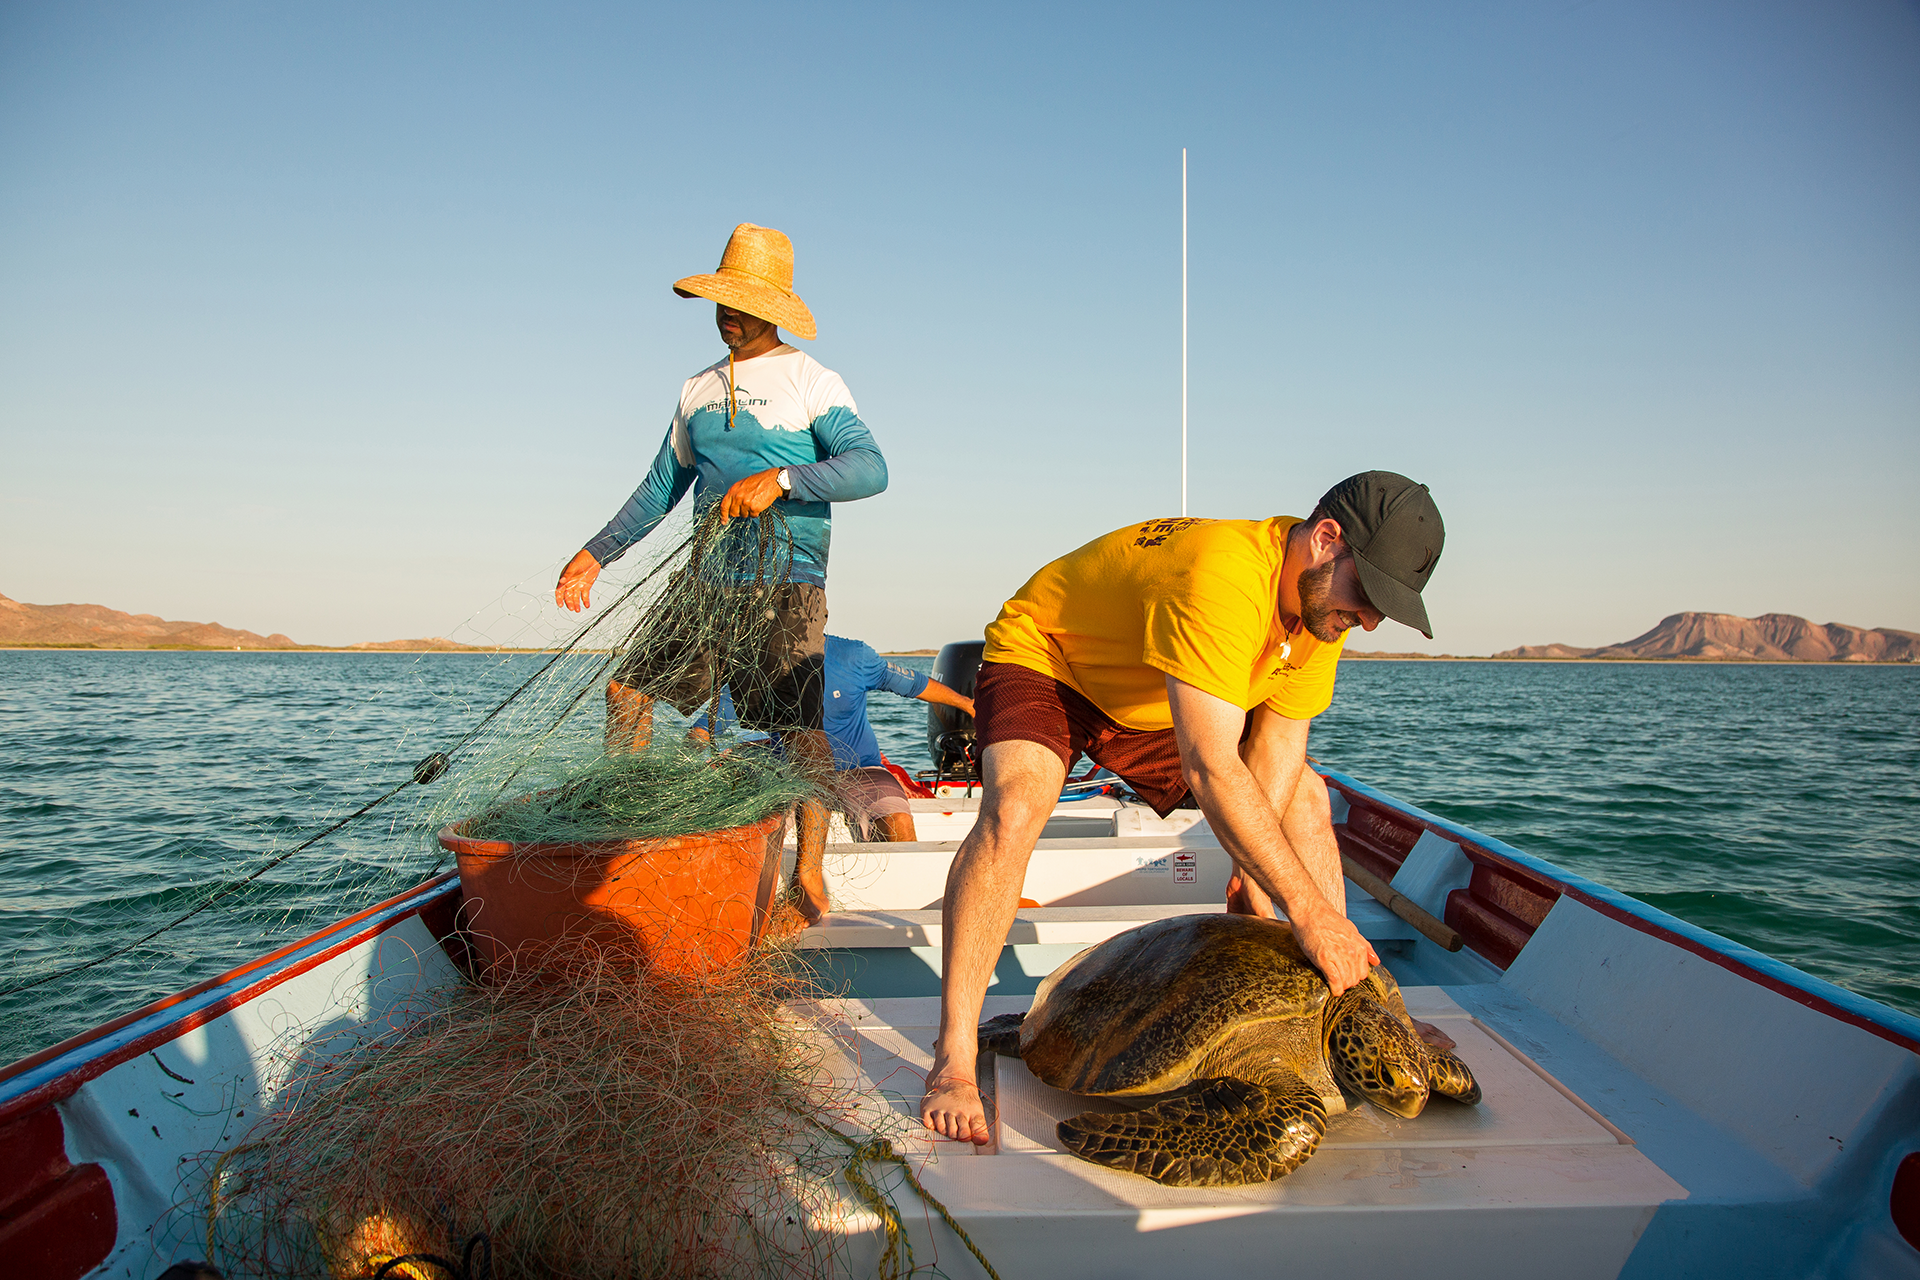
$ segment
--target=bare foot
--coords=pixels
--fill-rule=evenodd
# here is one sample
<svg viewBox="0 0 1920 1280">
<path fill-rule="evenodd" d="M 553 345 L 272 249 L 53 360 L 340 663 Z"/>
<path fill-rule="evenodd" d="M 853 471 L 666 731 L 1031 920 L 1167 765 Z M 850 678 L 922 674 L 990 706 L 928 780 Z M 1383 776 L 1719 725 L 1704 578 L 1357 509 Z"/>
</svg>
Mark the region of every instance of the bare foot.
<svg viewBox="0 0 1920 1280">
<path fill-rule="evenodd" d="M 968 1141 L 984 1146 L 991 1142 L 991 1133 L 979 1089 L 973 1081 L 950 1074 L 941 1075 L 942 1063 L 936 1062 L 934 1072 L 930 1072 L 921 1110 L 923 1125 L 937 1136 L 956 1141 Z"/>
<path fill-rule="evenodd" d="M 1416 1019 L 1412 1019 L 1414 1028 L 1423 1042 L 1432 1048 L 1443 1050 L 1453 1050 L 1458 1043 L 1445 1032 L 1435 1025 Z"/>
<path fill-rule="evenodd" d="M 1229 913 L 1238 914 L 1259 918 L 1277 918 L 1271 900 L 1259 886 L 1236 871 L 1230 878 L 1226 891 L 1226 908 Z"/>
<path fill-rule="evenodd" d="M 796 845 L 796 863 L 789 887 L 794 903 L 810 924 L 817 924 L 829 909 L 823 869 L 823 860 L 829 816 L 825 807 L 814 800 L 799 805 L 795 815 Z"/>
<path fill-rule="evenodd" d="M 792 936 L 804 930 L 810 924 L 790 896 L 781 894 L 773 904 L 765 930 L 767 937 L 775 940 Z"/>
<path fill-rule="evenodd" d="M 808 924 L 817 924 L 830 908 L 824 884 L 820 880 L 802 875 L 796 879 L 792 886 L 789 899 Z"/>
</svg>

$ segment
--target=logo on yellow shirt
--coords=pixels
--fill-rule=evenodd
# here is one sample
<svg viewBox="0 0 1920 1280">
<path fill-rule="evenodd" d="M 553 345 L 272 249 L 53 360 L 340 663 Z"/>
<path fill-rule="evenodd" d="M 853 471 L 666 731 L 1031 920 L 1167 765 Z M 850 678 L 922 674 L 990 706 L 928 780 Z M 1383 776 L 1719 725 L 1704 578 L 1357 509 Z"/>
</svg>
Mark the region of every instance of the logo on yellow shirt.
<svg viewBox="0 0 1920 1280">
<path fill-rule="evenodd" d="M 1149 547 L 1158 546 L 1165 542 L 1168 535 L 1207 522 L 1199 518 L 1182 517 L 1165 519 L 1149 522 L 1139 527 L 1140 536 L 1135 539 L 1133 545 L 1139 547 Z"/>
</svg>

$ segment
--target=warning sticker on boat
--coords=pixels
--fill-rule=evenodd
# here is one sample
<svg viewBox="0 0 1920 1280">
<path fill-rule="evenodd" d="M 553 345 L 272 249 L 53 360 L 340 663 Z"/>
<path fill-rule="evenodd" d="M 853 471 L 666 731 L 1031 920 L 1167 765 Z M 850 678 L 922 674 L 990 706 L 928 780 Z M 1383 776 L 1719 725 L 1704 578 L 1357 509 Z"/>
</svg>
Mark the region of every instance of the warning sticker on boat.
<svg viewBox="0 0 1920 1280">
<path fill-rule="evenodd" d="M 1172 856 L 1173 881 L 1178 884 L 1188 884 L 1197 883 L 1197 855 L 1190 851 L 1179 851 Z"/>
</svg>

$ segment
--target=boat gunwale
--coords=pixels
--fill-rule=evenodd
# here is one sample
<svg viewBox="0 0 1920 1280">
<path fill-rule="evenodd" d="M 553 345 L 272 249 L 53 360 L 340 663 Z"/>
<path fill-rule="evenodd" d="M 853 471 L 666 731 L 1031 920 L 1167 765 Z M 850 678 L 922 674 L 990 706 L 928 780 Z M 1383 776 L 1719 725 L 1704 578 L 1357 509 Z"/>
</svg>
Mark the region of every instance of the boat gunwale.
<svg viewBox="0 0 1920 1280">
<path fill-rule="evenodd" d="M 250 962 L 115 1018 L 0 1068 L 0 1125 L 40 1105 L 68 1097 L 85 1082 L 251 1000 L 258 995 L 427 910 L 444 897 L 459 892 L 457 873 L 450 870 Z M 1920 1054 L 1920 1018 L 1862 996 L 1465 826 L 1426 811 L 1327 766 L 1316 764 L 1317 771 L 1346 795 L 1388 808 L 1476 856 L 1547 879 L 1581 904 L 1638 931 L 1656 937 L 1813 1010 Z M 86 1048 L 172 1010 L 177 1014 L 89 1057 L 79 1056 Z M 49 1065 L 61 1068 L 41 1078 L 33 1078 Z"/>
<path fill-rule="evenodd" d="M 248 1002 L 259 995 L 430 909 L 446 895 L 459 893 L 457 871 L 447 871 L 243 965 L 152 1002 L 0 1068 L 0 1126 L 42 1105 L 68 1098 L 84 1083 Z M 89 1056 L 77 1056 L 91 1046 L 150 1020 L 154 1024 Z M 170 1010 L 173 1016 L 154 1022 Z"/>
<path fill-rule="evenodd" d="M 1566 895 L 1609 918 L 1694 954 L 1810 1009 L 1866 1031 L 1920 1055 L 1920 1018 L 1849 990 L 1580 875 L 1461 824 L 1426 811 L 1327 766 L 1317 765 L 1317 771 L 1342 791 L 1386 807 L 1472 853 L 1555 882 Z"/>
</svg>

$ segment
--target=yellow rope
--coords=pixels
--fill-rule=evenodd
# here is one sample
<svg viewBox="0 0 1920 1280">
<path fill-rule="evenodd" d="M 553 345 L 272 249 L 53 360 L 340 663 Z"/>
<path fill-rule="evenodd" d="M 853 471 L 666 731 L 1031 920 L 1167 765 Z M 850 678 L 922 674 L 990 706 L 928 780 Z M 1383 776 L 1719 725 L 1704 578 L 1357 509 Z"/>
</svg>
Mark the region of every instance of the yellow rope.
<svg viewBox="0 0 1920 1280">
<path fill-rule="evenodd" d="M 879 1273 L 883 1280 L 895 1280 L 914 1273 L 911 1245 L 901 1230 L 899 1217 L 890 1200 L 865 1173 L 863 1166 L 874 1160 L 898 1164 L 915 1193 L 934 1210 L 965 1246 L 992 1280 L 1000 1280 L 997 1272 L 968 1234 L 939 1200 L 923 1187 L 905 1158 L 898 1154 L 887 1139 L 874 1137 L 862 1142 L 816 1120 L 817 1126 L 849 1147 L 851 1152 L 845 1176 L 863 1200 L 880 1215 L 886 1233 L 887 1246 L 879 1261 Z M 904 1253 L 907 1270 L 903 1273 L 899 1268 L 900 1254 Z"/>
<path fill-rule="evenodd" d="M 864 1202 L 879 1215 L 886 1238 L 886 1247 L 878 1261 L 877 1270 L 881 1280 L 898 1280 L 902 1274 L 899 1265 L 899 1256 L 903 1243 L 908 1277 L 915 1271 L 910 1241 L 903 1240 L 898 1213 L 890 1201 L 865 1173 L 863 1167 L 868 1160 L 891 1154 L 890 1145 L 883 1140 L 875 1140 L 854 1146 L 844 1176 Z"/>
<path fill-rule="evenodd" d="M 236 1145 L 220 1155 L 211 1172 L 206 1219 L 207 1231 L 205 1256 L 211 1262 L 215 1255 L 215 1240 L 219 1215 L 224 1207 L 221 1191 L 222 1176 L 226 1163 L 235 1156 L 264 1145 L 258 1141 Z"/>
</svg>

